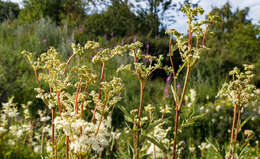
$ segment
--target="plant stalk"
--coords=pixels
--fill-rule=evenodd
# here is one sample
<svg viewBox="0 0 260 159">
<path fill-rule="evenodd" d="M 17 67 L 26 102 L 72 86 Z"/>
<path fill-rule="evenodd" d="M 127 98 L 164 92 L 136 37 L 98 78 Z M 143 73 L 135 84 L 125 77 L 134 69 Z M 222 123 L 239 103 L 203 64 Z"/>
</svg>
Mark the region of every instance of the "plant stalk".
<svg viewBox="0 0 260 159">
<path fill-rule="evenodd" d="M 66 63 L 64 70 L 64 74 L 66 71 L 66 69 L 68 65 L 72 59 L 76 54 L 72 54 L 69 58 L 67 62 Z"/>
<path fill-rule="evenodd" d="M 206 47 L 204 46 L 207 33 L 208 29 L 208 26 L 209 28 L 210 24 L 208 24 L 205 29 L 205 31 L 203 37 L 202 44 L 202 48 Z"/>
<path fill-rule="evenodd" d="M 69 136 L 66 136 L 66 159 L 69 159 Z"/>
<path fill-rule="evenodd" d="M 172 69 L 173 73 L 173 78 L 174 84 L 173 88 L 174 86 L 174 92 L 176 95 L 177 97 L 177 93 L 176 89 L 177 91 L 176 86 L 176 78 L 174 66 L 172 58 L 172 53 L 171 55 L 172 49 L 172 37 L 170 37 L 169 46 L 169 56 Z M 177 98 L 176 100 L 176 104 L 179 104 L 177 102 Z"/>
<path fill-rule="evenodd" d="M 59 110 L 59 114 L 61 118 L 62 121 L 63 119 L 61 114 L 61 110 L 60 97 L 60 92 L 57 92 L 57 101 Z"/>
<path fill-rule="evenodd" d="M 234 159 L 235 154 L 236 150 L 236 143 L 239 130 L 240 122 L 241 107 L 242 106 L 239 106 L 238 111 L 237 125 L 235 137 L 234 142 L 234 146 L 233 144 L 234 147 L 233 148 L 232 159 Z"/>
<path fill-rule="evenodd" d="M 80 80 L 80 81 L 77 88 L 76 95 L 75 108 L 76 106 L 76 114 L 78 114 L 78 101 L 79 89 L 81 85 L 81 81 L 83 80 Z"/>
<path fill-rule="evenodd" d="M 103 62 L 102 65 L 101 76 L 99 86 L 99 92 L 98 99 L 102 98 L 101 97 L 101 92 L 102 84 L 104 76 L 105 64 L 105 62 Z M 94 122 L 96 110 L 97 110 L 97 106 L 96 104 L 94 111 L 93 110 L 92 122 Z"/>
<path fill-rule="evenodd" d="M 173 149 L 173 154 L 172 159 L 175 159 L 176 157 L 176 147 L 177 139 L 178 127 L 178 123 L 181 110 L 182 105 L 186 90 L 186 87 L 187 85 L 190 72 L 190 67 L 188 64 L 187 68 L 186 77 L 185 75 L 185 80 L 182 92 L 181 98 L 179 104 L 180 105 L 176 105 L 176 114 L 175 119 L 174 134 Z"/>
<path fill-rule="evenodd" d="M 233 141 L 234 136 L 234 132 L 236 120 L 237 109 L 237 105 L 236 103 L 234 108 L 233 112 L 234 110 L 233 115 L 233 120 L 232 129 L 230 141 L 230 149 L 228 155 L 229 153 L 228 157 L 230 155 Z"/>
<path fill-rule="evenodd" d="M 54 121 L 55 115 L 54 108 L 51 109 L 52 115 L 52 140 L 51 138 L 52 143 L 53 157 L 55 154 L 55 147 L 54 143 L 55 145 L 54 140 Z"/>
<path fill-rule="evenodd" d="M 138 118 L 138 125 L 137 123 L 138 128 L 136 136 L 136 145 L 137 149 L 135 157 L 135 159 L 139 159 L 139 140 L 140 132 L 139 134 L 140 130 L 138 129 L 141 129 L 141 116 L 142 110 L 143 96 L 145 85 L 142 80 L 138 80 L 140 81 L 140 99 L 139 103 Z"/>
</svg>

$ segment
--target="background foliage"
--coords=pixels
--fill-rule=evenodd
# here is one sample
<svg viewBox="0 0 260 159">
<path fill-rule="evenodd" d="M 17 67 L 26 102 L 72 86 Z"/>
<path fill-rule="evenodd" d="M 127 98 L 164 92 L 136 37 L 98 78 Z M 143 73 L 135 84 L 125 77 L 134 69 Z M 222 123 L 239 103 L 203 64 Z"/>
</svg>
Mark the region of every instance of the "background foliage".
<svg viewBox="0 0 260 159">
<path fill-rule="evenodd" d="M 7 101 L 8 97 L 15 96 L 14 101 L 20 104 L 32 101 L 31 112 L 35 112 L 39 109 L 43 109 L 44 105 L 40 100 L 35 99 L 36 92 L 33 89 L 36 85 L 33 73 L 31 67 L 19 53 L 23 50 L 28 50 L 32 52 L 37 56 L 46 51 L 50 46 L 54 46 L 61 54 L 62 58 L 68 58 L 72 52 L 70 45 L 75 42 L 83 44 L 88 40 L 94 40 L 99 42 L 102 46 L 111 48 L 118 44 L 129 43 L 136 39 L 144 43 L 143 50 L 148 54 L 156 56 L 162 54 L 167 57 L 168 47 L 168 37 L 164 34 L 165 29 L 158 14 L 166 12 L 169 9 L 179 9 L 170 1 L 163 1 L 151 0 L 148 4 L 148 8 L 144 9 L 128 5 L 127 1 L 119 0 L 112 0 L 106 8 L 100 12 L 87 12 L 100 1 L 62 0 L 23 0 L 24 8 L 19 8 L 18 4 L 0 1 L 0 103 Z M 252 23 L 247 17 L 250 8 L 238 9 L 234 12 L 231 11 L 231 6 L 227 3 L 221 8 L 214 8 L 211 12 L 220 17 L 220 22 L 211 26 L 209 31 L 211 32 L 206 41 L 207 45 L 210 49 L 203 54 L 202 59 L 196 66 L 191 76 L 191 83 L 187 86 L 196 90 L 196 102 L 194 105 L 195 113 L 207 112 L 207 114 L 194 125 L 185 129 L 196 134 L 197 141 L 193 141 L 189 134 L 183 134 L 182 139 L 188 144 L 189 142 L 198 144 L 206 141 L 206 137 L 225 145 L 229 136 L 227 132 L 228 128 L 231 124 L 231 119 L 227 118 L 233 113 L 229 103 L 225 101 L 220 102 L 216 100 L 216 95 L 222 84 L 228 80 L 228 71 L 235 66 L 242 67 L 242 64 L 247 63 L 256 65 L 256 77 L 254 83 L 260 89 L 260 26 Z M 166 96 L 164 91 L 166 75 L 164 71 L 160 70 L 153 73 L 149 80 L 144 98 L 144 105 L 151 104 L 158 105 L 163 103 Z M 120 101 L 120 105 L 127 105 L 129 110 L 138 105 L 138 99 L 134 98 L 139 92 L 138 83 L 128 74 L 122 74 L 125 84 L 124 98 Z M 260 128 L 255 126 L 259 122 L 259 103 L 250 107 L 246 108 L 247 114 L 241 118 L 245 119 L 249 116 L 255 116 L 255 120 L 249 120 L 243 129 L 250 129 L 254 131 L 256 135 L 254 141 L 259 141 Z M 121 111 L 115 108 L 114 119 L 113 124 L 118 127 L 122 126 L 123 117 Z M 107 70 L 112 70 L 131 59 L 125 58 L 108 64 Z M 175 52 L 173 58 L 177 68 L 181 63 L 178 51 Z M 29 150 L 24 150 L 14 149 L 11 153 L 22 153 L 27 155 Z M 217 121 L 226 117 L 226 122 L 221 123 L 217 122 L 207 122 L 214 119 Z M 164 60 L 164 66 L 169 64 L 168 57 Z M 107 73 L 106 79 L 112 79 Z M 201 156 L 200 152 L 197 152 L 196 157 Z M 132 11 L 137 9 L 137 13 Z M 215 115 L 216 111 L 220 115 Z M 222 108 L 217 109 L 218 105 Z M 173 104 L 165 102 L 164 104 Z"/>
</svg>

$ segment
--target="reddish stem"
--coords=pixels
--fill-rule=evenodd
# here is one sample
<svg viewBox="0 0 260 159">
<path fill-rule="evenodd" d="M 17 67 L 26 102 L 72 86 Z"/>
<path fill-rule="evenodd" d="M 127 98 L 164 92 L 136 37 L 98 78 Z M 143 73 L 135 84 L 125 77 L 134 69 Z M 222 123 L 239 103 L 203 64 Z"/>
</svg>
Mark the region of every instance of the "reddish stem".
<svg viewBox="0 0 260 159">
<path fill-rule="evenodd" d="M 137 125 L 140 130 L 141 128 L 141 121 L 140 123 L 141 119 L 142 108 L 143 98 L 143 94 L 145 86 L 145 83 L 143 82 L 140 70 L 137 69 L 136 64 L 138 61 L 136 54 L 136 50 L 134 53 L 134 61 L 135 61 L 134 63 L 136 72 L 138 73 L 138 78 L 140 85 L 140 97 L 139 104 L 138 117 L 138 121 Z M 136 137 L 136 141 L 135 150 L 136 148 L 135 153 L 136 151 L 135 155 L 135 159 L 138 159 L 139 157 L 139 130 L 137 130 Z"/>
<path fill-rule="evenodd" d="M 52 93 L 52 89 L 49 85 L 49 90 L 51 96 Z"/>
<path fill-rule="evenodd" d="M 186 90 L 187 82 L 188 84 L 188 79 L 190 71 L 190 66 L 188 65 L 186 74 L 185 79 L 184 86 L 182 91 L 181 100 L 180 98 L 179 107 L 177 104 L 176 107 L 175 124 L 174 129 L 174 135 L 173 150 L 173 154 L 172 159 L 175 159 L 176 155 L 176 147 L 177 139 L 178 127 L 178 123 L 180 114 L 183 101 Z"/>
<path fill-rule="evenodd" d="M 72 54 L 69 58 L 66 64 L 64 70 L 64 74 L 66 71 L 66 69 L 68 65 L 72 59 L 76 54 Z"/>
<path fill-rule="evenodd" d="M 202 46 L 204 49 L 204 45 L 206 37 L 206 36 L 208 29 L 208 28 L 210 24 L 208 24 L 205 29 L 204 36 L 203 34 Z"/>
<path fill-rule="evenodd" d="M 233 115 L 233 120 L 232 129 L 230 141 L 230 149 L 229 154 L 230 154 L 233 141 L 234 132 L 236 120 L 236 116 L 237 112 L 236 114 L 237 110 L 237 105 L 236 103 L 234 108 L 233 112 L 234 110 Z"/>
<path fill-rule="evenodd" d="M 104 76 L 105 64 L 105 63 L 104 61 L 102 65 L 101 76 L 99 86 L 99 92 L 98 99 L 102 98 L 101 97 L 101 92 L 102 84 Z M 93 112 L 92 121 L 93 122 L 94 122 L 96 110 L 97 110 L 97 103 Z"/>
<path fill-rule="evenodd" d="M 61 110 L 60 97 L 60 92 L 57 92 L 57 101 L 59 110 L 59 114 L 61 118 L 62 121 L 63 119 L 61 114 Z"/>
<path fill-rule="evenodd" d="M 144 89 L 145 85 L 144 86 L 143 82 L 140 82 L 140 97 L 139 108 L 139 112 L 138 110 L 139 114 L 138 112 L 139 125 L 140 127 L 141 116 L 142 110 L 143 96 Z"/>
<path fill-rule="evenodd" d="M 188 62 L 187 70 L 185 78 L 184 86 L 182 92 L 181 98 L 179 103 L 177 104 L 179 105 L 178 107 L 176 103 L 176 113 L 175 120 L 174 133 L 173 150 L 173 154 L 172 159 L 175 159 L 176 157 L 176 145 L 177 141 L 178 125 L 179 116 L 180 114 L 182 105 L 186 89 L 187 83 L 188 83 L 188 79 L 190 71 L 190 66 Z M 190 53 L 191 55 L 192 47 L 192 37 L 191 26 L 191 22 L 190 19 L 188 23 L 189 33 L 189 39 L 188 44 Z"/>
<path fill-rule="evenodd" d="M 77 88 L 76 97 L 75 105 L 76 109 L 76 114 L 78 114 L 78 101 L 79 89 L 81 85 L 81 79 L 80 81 Z"/>
<path fill-rule="evenodd" d="M 238 105 L 238 112 L 237 125 L 235 137 L 234 141 L 234 145 L 232 146 L 234 146 L 232 155 L 232 159 L 234 159 L 235 152 L 236 150 L 236 146 L 237 136 L 239 131 L 240 119 L 241 109 L 241 105 Z M 240 92 L 238 96 L 238 100 L 240 103 Z"/>
<path fill-rule="evenodd" d="M 185 79 L 185 80 L 182 93 L 181 98 L 179 103 L 178 112 L 180 113 L 182 105 L 186 90 L 186 87 L 187 85 L 190 72 L 190 66 L 188 65 L 186 74 Z"/>
<path fill-rule="evenodd" d="M 192 46 L 192 37 L 191 26 L 191 22 L 190 19 L 188 24 L 189 30 L 189 38 L 188 45 L 191 52 Z"/>
<path fill-rule="evenodd" d="M 102 122 L 103 116 L 104 115 L 101 115 L 99 119 L 99 121 L 98 126 L 95 133 L 95 137 L 98 133 Z"/>
<path fill-rule="evenodd" d="M 34 73 L 38 87 L 41 88 L 40 83 L 38 77 L 37 71 L 38 70 L 34 69 Z"/>
<path fill-rule="evenodd" d="M 140 136 L 139 132 L 141 128 L 141 116 L 142 110 L 143 96 L 144 88 L 145 86 L 141 80 L 140 83 L 140 100 L 139 104 L 138 119 L 138 127 L 140 128 L 137 130 L 136 141 L 137 149 L 137 153 L 135 157 L 137 159 L 139 158 L 139 136 Z"/>
</svg>

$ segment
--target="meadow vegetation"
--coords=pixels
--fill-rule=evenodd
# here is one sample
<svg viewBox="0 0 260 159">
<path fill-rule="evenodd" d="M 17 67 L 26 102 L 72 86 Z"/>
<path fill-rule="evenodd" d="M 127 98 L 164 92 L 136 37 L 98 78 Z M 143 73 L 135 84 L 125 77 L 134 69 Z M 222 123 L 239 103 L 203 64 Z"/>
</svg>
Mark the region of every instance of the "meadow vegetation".
<svg viewBox="0 0 260 159">
<path fill-rule="evenodd" d="M 254 159 L 258 158 L 260 152 L 259 148 L 260 96 L 259 25 L 252 24 L 247 18 L 248 8 L 232 12 L 229 3 L 220 8 L 214 8 L 204 20 L 197 20 L 204 11 L 195 4 L 185 3 L 180 9 L 187 17 L 187 23 L 188 29 L 186 33 L 181 33 L 174 29 L 167 30 L 161 25 L 158 11 L 159 5 L 148 4 L 151 8 L 137 14 L 133 13 L 127 3 L 115 0 L 108 8 L 100 13 L 88 14 L 84 12 L 93 1 L 83 4 L 79 0 L 77 4 L 69 0 L 60 3 L 56 1 L 43 1 L 47 4 L 33 0 L 27 0 L 23 9 L 17 9 L 17 5 L 0 1 L 0 7 L 12 6 L 12 10 L 0 12 L 0 100 L 1 104 L 0 117 L 0 158 L 80 158 L 132 158 L 136 159 L 147 158 L 173 158 L 210 158 Z M 178 7 L 160 1 L 164 9 Z"/>
</svg>

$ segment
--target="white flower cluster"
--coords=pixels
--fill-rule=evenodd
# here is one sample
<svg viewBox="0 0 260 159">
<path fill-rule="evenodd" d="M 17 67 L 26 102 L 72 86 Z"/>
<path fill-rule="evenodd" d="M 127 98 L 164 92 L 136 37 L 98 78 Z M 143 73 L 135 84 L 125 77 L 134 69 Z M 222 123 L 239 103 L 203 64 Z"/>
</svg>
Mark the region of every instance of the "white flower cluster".
<svg viewBox="0 0 260 159">
<path fill-rule="evenodd" d="M 170 140 L 166 137 L 171 128 L 171 127 L 166 128 L 168 129 L 163 129 L 162 127 L 164 123 L 162 123 L 160 124 L 155 127 L 153 132 L 151 136 L 150 134 L 150 137 L 156 139 L 158 141 L 159 141 L 165 145 L 169 146 L 170 144 Z M 156 157 L 160 158 L 164 158 L 165 157 L 163 152 L 160 149 L 160 148 L 153 144 L 151 144 L 148 149 L 147 152 L 147 154 L 153 154 L 154 150 L 155 147 Z"/>
<path fill-rule="evenodd" d="M 202 142 L 201 145 L 198 146 L 201 151 L 204 150 L 208 149 L 212 146 L 211 145 L 204 142 Z"/>
<path fill-rule="evenodd" d="M 185 97 L 185 102 L 186 102 L 188 107 L 191 107 L 193 103 L 194 104 L 196 101 L 196 91 L 194 89 L 190 89 L 190 91 L 188 95 L 186 96 Z"/>
<path fill-rule="evenodd" d="M 91 148 L 96 152 L 101 152 L 104 148 L 104 147 L 108 146 L 110 140 L 111 134 L 110 129 L 111 131 L 111 120 L 112 120 L 109 115 L 106 120 L 102 120 L 98 133 L 96 133 L 97 128 L 98 126 L 98 122 L 94 123 L 93 122 L 89 122 L 80 119 L 79 115 L 74 112 L 65 112 L 67 113 L 62 113 L 63 121 L 60 117 L 56 117 L 54 122 L 57 129 L 61 130 L 66 134 L 64 135 L 69 136 L 70 142 L 70 150 L 74 153 L 78 155 L 86 155 L 90 147 Z M 100 118 L 100 114 L 96 112 L 95 118 L 98 119 Z"/>
<path fill-rule="evenodd" d="M 217 97 L 227 97 L 233 104 L 237 104 L 243 106 L 250 101 L 252 101 L 256 96 L 256 87 L 252 84 L 250 84 L 255 74 L 253 73 L 254 65 L 250 65 L 244 64 L 244 70 L 242 71 L 238 68 L 236 67 L 231 71 L 229 73 L 233 80 L 229 81 L 229 83 L 224 83 L 221 89 L 218 93 Z"/>
<path fill-rule="evenodd" d="M 13 103 L 13 101 L 14 97 L 13 97 L 9 98 L 9 99 L 7 103 L 2 103 L 3 107 L 2 109 L 3 113 L 7 115 L 7 117 L 13 118 L 14 117 L 18 116 L 18 111 L 16 107 L 16 103 Z"/>
<path fill-rule="evenodd" d="M 1 135 L 7 132 L 8 122 L 10 118 L 14 118 L 18 116 L 18 111 L 16 107 L 16 104 L 14 103 L 13 102 L 14 97 L 10 97 L 12 98 L 9 98 L 7 103 L 2 103 L 3 106 L 2 109 L 0 116 L 1 116 L 0 119 L 0 135 Z M 10 129 L 12 128 L 9 129 L 11 130 L 14 128 Z"/>
<path fill-rule="evenodd" d="M 28 136 L 29 132 L 30 132 L 31 126 L 28 120 L 26 120 L 30 118 L 28 107 L 31 103 L 31 102 L 26 103 L 28 104 L 22 104 L 22 107 L 24 111 L 24 118 L 23 118 L 20 116 L 19 115 L 17 107 L 17 103 L 14 103 L 13 101 L 14 97 L 10 97 L 12 98 L 9 98 L 7 103 L 2 103 L 3 107 L 1 111 L 0 112 L 0 136 L 5 136 L 5 138 L 9 141 L 5 144 L 12 145 L 12 146 L 20 142 L 25 142 L 26 140 L 26 138 L 24 137 Z"/>
</svg>

